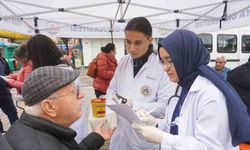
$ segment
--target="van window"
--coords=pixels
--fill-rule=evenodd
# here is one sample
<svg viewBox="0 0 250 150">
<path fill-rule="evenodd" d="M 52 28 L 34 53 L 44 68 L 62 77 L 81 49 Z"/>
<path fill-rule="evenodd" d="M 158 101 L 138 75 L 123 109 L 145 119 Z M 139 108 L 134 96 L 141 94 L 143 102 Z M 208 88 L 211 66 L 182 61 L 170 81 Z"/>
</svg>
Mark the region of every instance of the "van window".
<svg viewBox="0 0 250 150">
<path fill-rule="evenodd" d="M 217 52 L 220 53 L 236 53 L 237 51 L 237 37 L 236 35 L 228 34 L 218 34 L 217 37 Z"/>
<path fill-rule="evenodd" d="M 250 35 L 243 35 L 242 38 L 242 53 L 250 53 Z"/>
<path fill-rule="evenodd" d="M 213 47 L 212 43 L 213 43 L 212 39 L 212 35 L 210 34 L 198 34 L 198 35 L 202 41 L 205 47 L 208 49 L 209 53 L 213 52 L 212 51 L 212 47 Z"/>
</svg>

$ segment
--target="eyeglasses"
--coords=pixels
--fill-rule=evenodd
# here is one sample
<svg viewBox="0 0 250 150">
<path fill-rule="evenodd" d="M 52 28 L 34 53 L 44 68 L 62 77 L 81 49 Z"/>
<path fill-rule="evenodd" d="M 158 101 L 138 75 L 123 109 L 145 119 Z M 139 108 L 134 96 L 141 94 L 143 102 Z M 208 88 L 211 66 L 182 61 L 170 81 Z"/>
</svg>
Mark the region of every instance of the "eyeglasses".
<svg viewBox="0 0 250 150">
<path fill-rule="evenodd" d="M 78 86 L 77 85 L 74 89 L 74 90 L 71 91 L 71 92 L 64 95 L 56 96 L 50 96 L 46 99 L 53 99 L 66 96 L 69 95 L 76 95 L 76 98 L 78 98 L 80 93 L 80 90 Z"/>
<path fill-rule="evenodd" d="M 173 62 L 171 58 L 169 57 L 167 58 L 161 59 L 162 64 L 168 66 L 170 69 L 173 65 Z"/>
</svg>

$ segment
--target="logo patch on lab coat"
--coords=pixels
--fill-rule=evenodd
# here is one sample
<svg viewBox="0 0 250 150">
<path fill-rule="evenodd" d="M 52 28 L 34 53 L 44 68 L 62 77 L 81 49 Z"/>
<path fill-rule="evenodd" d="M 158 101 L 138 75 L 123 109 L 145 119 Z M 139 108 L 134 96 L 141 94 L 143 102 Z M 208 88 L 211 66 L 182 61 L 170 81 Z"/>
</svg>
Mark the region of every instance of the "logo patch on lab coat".
<svg viewBox="0 0 250 150">
<path fill-rule="evenodd" d="M 148 86 L 146 85 L 142 87 L 141 90 L 142 95 L 147 96 L 151 95 L 152 91 L 152 89 Z"/>
</svg>

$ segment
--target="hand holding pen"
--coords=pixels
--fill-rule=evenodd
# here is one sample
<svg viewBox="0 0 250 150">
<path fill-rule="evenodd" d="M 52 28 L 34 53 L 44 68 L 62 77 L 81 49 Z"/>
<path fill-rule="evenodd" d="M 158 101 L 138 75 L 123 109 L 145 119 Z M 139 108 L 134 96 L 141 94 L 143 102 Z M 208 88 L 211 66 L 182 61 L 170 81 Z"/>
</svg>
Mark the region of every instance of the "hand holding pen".
<svg viewBox="0 0 250 150">
<path fill-rule="evenodd" d="M 5 76 L 0 76 L 5 82 L 8 82 L 10 79 Z"/>
<path fill-rule="evenodd" d="M 156 118 L 155 118 L 150 114 L 157 109 L 156 108 L 156 107 L 152 108 L 151 110 L 147 111 L 144 109 L 139 110 L 137 113 L 138 116 L 142 122 L 146 125 L 151 126 L 155 126 L 156 124 Z"/>
</svg>

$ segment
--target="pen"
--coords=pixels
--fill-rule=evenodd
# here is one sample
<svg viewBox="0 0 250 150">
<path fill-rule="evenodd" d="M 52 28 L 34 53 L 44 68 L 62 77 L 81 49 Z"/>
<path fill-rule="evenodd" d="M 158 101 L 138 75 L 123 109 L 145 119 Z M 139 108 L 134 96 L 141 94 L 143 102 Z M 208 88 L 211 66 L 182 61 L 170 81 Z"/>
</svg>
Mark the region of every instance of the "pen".
<svg viewBox="0 0 250 150">
<path fill-rule="evenodd" d="M 147 112 L 144 116 L 145 117 L 146 117 L 151 113 L 156 110 L 156 107 L 153 108 Z"/>
</svg>

